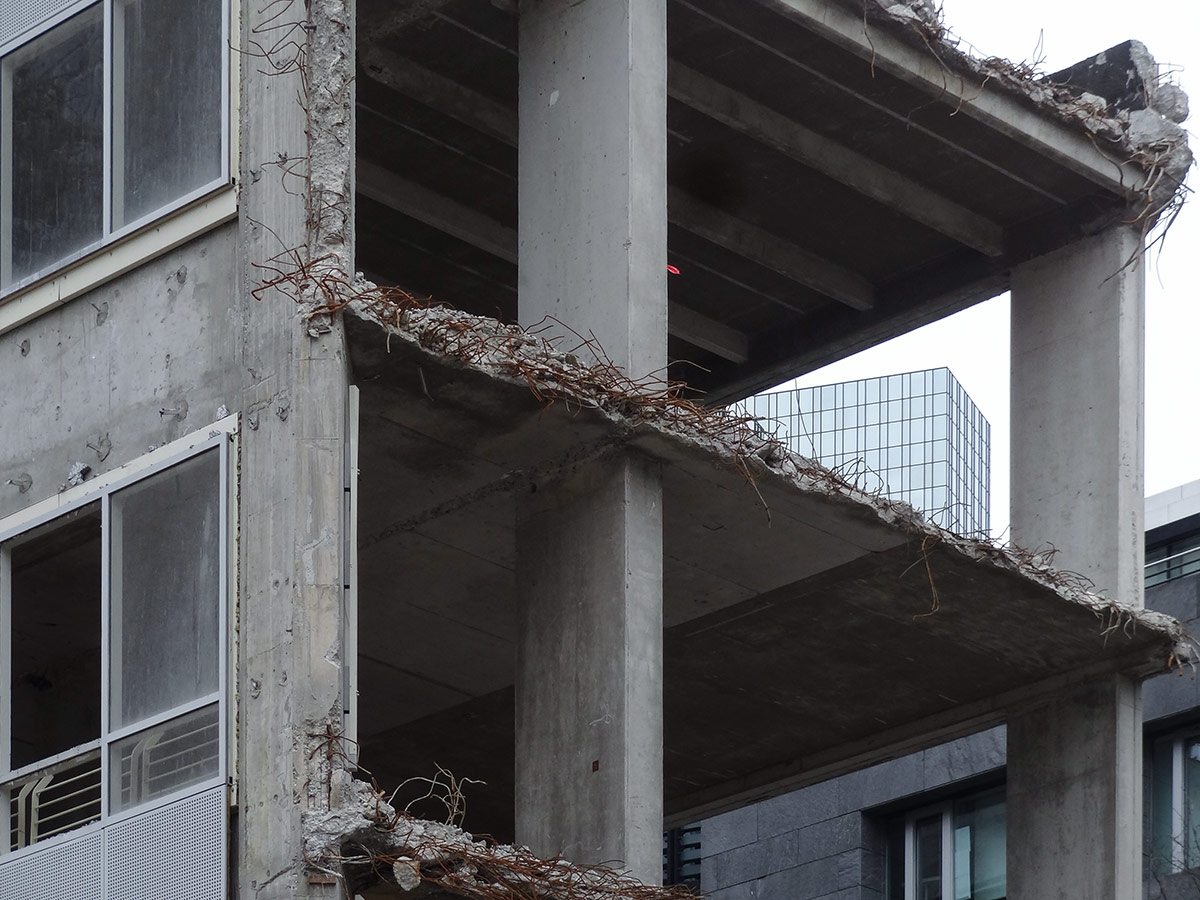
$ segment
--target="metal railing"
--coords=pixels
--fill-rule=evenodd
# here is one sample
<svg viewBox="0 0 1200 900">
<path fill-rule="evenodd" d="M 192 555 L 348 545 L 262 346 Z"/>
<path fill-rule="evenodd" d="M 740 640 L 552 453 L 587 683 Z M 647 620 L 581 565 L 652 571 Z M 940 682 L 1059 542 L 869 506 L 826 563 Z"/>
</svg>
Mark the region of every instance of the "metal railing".
<svg viewBox="0 0 1200 900">
<path fill-rule="evenodd" d="M 65 832 L 99 820 L 101 815 L 101 772 L 100 749 L 64 760 L 3 785 L 3 793 L 8 796 L 10 821 L 8 850 L 15 851 Z"/>
<path fill-rule="evenodd" d="M 1188 575 L 1200 572 L 1200 545 L 1186 549 L 1167 557 L 1147 562 L 1144 571 L 1146 587 L 1150 587 Z"/>
</svg>

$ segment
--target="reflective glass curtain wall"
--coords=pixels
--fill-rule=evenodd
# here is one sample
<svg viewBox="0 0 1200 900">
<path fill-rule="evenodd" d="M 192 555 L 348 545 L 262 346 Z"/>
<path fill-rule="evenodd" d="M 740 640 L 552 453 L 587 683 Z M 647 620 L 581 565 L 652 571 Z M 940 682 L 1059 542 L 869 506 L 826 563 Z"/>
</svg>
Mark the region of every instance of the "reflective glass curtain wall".
<svg viewBox="0 0 1200 900">
<path fill-rule="evenodd" d="M 883 377 L 760 394 L 746 400 L 744 406 L 750 414 L 769 420 L 767 424 L 792 450 L 837 470 L 860 487 L 911 503 L 938 525 L 963 535 L 987 535 L 990 522 L 990 425 L 948 369 L 938 368 Z"/>
</svg>

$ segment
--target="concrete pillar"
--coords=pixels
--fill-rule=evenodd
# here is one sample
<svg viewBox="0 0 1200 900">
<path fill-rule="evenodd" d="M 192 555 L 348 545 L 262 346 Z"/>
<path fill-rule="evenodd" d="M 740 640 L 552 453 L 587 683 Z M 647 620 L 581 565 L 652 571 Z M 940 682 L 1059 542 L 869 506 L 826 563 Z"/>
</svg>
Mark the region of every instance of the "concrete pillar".
<svg viewBox="0 0 1200 900">
<path fill-rule="evenodd" d="M 661 369 L 666 362 L 666 0 L 615 0 L 581 3 L 570 0 L 522 0 L 520 13 L 519 166 L 519 320 L 528 327 L 551 315 L 563 325 L 552 324 L 547 334 L 562 337 L 567 348 L 580 342 L 574 334 L 594 335 L 608 357 L 636 378 Z"/>
<path fill-rule="evenodd" d="M 517 553 L 520 623 L 516 693 L 516 836 L 536 851 L 590 863 L 616 863 L 650 883 L 661 879 L 662 773 L 662 581 L 661 486 L 657 469 L 638 458 L 618 453 L 555 483 L 542 484 L 518 505 Z M 544 334 L 562 338 L 564 348 L 579 345 L 579 335 L 595 338 L 607 358 L 635 377 L 662 372 L 666 362 L 666 0 L 523 0 L 520 11 L 519 318 L 527 326 L 553 318 Z"/>
<path fill-rule="evenodd" d="M 1008 724 L 1007 845 L 1007 897 L 1011 900 L 1060 900 L 1067 897 L 1094 900 L 1135 900 L 1142 897 L 1142 807 L 1140 683 L 1118 676 L 1070 690 L 1048 704 L 1011 717 Z"/>
<path fill-rule="evenodd" d="M 1136 231 L 1118 227 L 1018 267 L 1012 282 L 1012 539 L 1023 547 L 1057 547 L 1056 566 L 1085 575 L 1112 598 L 1136 608 L 1143 605 L 1142 572 L 1144 265 L 1140 258 L 1141 238 Z M 1091 900 L 1133 900 L 1142 896 L 1142 756 L 1140 684 L 1118 675 L 1062 692 L 1035 707 L 1011 710 L 1008 721 L 1008 897 L 1017 900 L 1087 897 Z"/>
<path fill-rule="evenodd" d="M 617 864 L 648 883 L 661 880 L 662 776 L 662 545 L 661 482 L 655 466 L 620 452 L 556 482 L 541 484 L 518 505 L 517 574 L 520 604 L 516 696 L 516 838 L 542 854 L 562 854 L 578 862 Z M 662 372 L 666 362 L 666 0 L 523 0 L 520 10 L 519 167 L 519 319 L 526 326 L 546 322 L 544 334 L 573 349 L 583 337 L 595 337 L 605 357 L 635 377 Z"/>
<path fill-rule="evenodd" d="M 595 462 L 555 484 L 539 486 L 519 502 L 517 549 L 520 604 L 516 705 L 516 832 L 518 840 L 544 856 L 560 854 L 579 862 L 616 864 L 646 882 L 659 883 L 662 871 L 662 530 L 660 476 L 655 463 L 624 454 Z"/>
<path fill-rule="evenodd" d="M 315 900 L 345 896 L 333 878 L 307 872 L 303 846 L 303 815 L 333 803 L 327 734 L 339 731 L 342 719 L 343 502 L 346 406 L 350 373 L 340 320 L 307 320 L 305 307 L 280 291 L 267 291 L 259 301 L 251 292 L 267 277 L 260 266 L 281 257 L 320 260 L 327 270 L 352 271 L 353 37 L 344 24 L 355 20 L 352 0 L 315 0 L 280 17 L 277 9 L 246 6 L 242 16 L 239 186 L 241 313 L 241 414 L 238 675 L 238 813 L 232 856 L 237 862 L 231 896 Z M 290 26 L 295 15 L 294 33 L 307 35 L 307 69 L 297 72 L 286 63 L 291 44 L 265 62 L 260 59 L 263 30 Z"/>
<path fill-rule="evenodd" d="M 1031 549 L 1052 545 L 1059 551 L 1053 562 L 1058 568 L 1084 574 L 1111 597 L 1130 606 L 1143 606 L 1143 527 L 1144 263 L 1125 265 L 1140 252 L 1141 236 L 1136 230 L 1121 227 L 1087 239 L 1018 267 L 1012 278 L 1011 471 L 1011 530 L 1013 542 Z"/>
</svg>

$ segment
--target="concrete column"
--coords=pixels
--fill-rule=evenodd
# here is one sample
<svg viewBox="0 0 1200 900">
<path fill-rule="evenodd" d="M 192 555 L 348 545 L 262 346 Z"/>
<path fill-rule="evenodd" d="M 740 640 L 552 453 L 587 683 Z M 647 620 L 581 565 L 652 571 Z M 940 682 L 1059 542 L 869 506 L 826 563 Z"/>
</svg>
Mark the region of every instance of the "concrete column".
<svg viewBox="0 0 1200 900">
<path fill-rule="evenodd" d="M 552 324 L 547 334 L 562 337 L 566 348 L 580 342 L 570 329 L 586 337 L 593 334 L 609 358 L 636 377 L 662 369 L 666 360 L 667 289 L 666 284 L 666 0 L 609 0 L 580 3 L 573 0 L 522 0 L 520 13 L 519 164 L 519 320 L 528 327 L 551 315 L 563 325 Z"/>
<path fill-rule="evenodd" d="M 1011 470 L 1011 534 L 1015 543 L 1032 549 L 1052 545 L 1060 551 L 1053 561 L 1059 568 L 1082 573 L 1115 600 L 1136 607 L 1143 606 L 1143 526 L 1144 263 L 1126 265 L 1141 249 L 1141 236 L 1136 230 L 1118 227 L 1017 267 L 1012 279 Z"/>
<path fill-rule="evenodd" d="M 592 463 L 559 483 L 539 486 L 520 501 L 517 534 L 517 573 L 520 602 L 516 704 L 516 839 L 544 856 L 560 854 L 578 862 L 615 864 L 647 882 L 659 883 L 662 871 L 662 528 L 660 476 L 655 464 L 637 457 L 622 455 Z"/>
<path fill-rule="evenodd" d="M 1118 676 L 1066 692 L 1049 704 L 1009 718 L 1008 731 L 1007 834 L 1007 896 L 1012 900 L 1059 900 L 1067 897 L 1094 900 L 1135 900 L 1142 897 L 1142 755 L 1140 683 Z"/>
<path fill-rule="evenodd" d="M 516 838 L 542 854 L 562 854 L 581 863 L 616 863 L 649 883 L 661 879 L 662 777 L 662 541 L 661 486 L 658 470 L 639 458 L 617 454 L 555 483 L 541 485 L 518 505 L 517 570 L 520 606 L 516 692 Z M 580 336 L 596 338 L 605 357 L 635 377 L 662 372 L 666 362 L 666 0 L 522 0 L 520 11 L 519 168 L 519 318 L 527 326 L 547 321 L 545 334 L 575 348 Z"/>
<path fill-rule="evenodd" d="M 334 879 L 305 871 L 303 814 L 322 811 L 335 801 L 326 735 L 339 730 L 342 722 L 343 501 L 346 405 L 350 373 L 340 320 L 307 320 L 305 307 L 280 291 L 252 294 L 265 277 L 262 265 L 281 256 L 321 260 L 326 270 L 352 272 L 353 42 L 345 23 L 354 21 L 353 0 L 315 0 L 280 13 L 272 7 L 243 7 L 241 39 L 240 170 L 241 414 L 238 676 L 238 814 L 232 856 L 237 861 L 232 896 L 262 900 L 319 900 L 345 896 Z M 290 45 L 266 63 L 259 59 L 263 30 L 288 27 L 307 36 L 307 69 L 295 72 L 287 63 Z M 303 303 L 318 302 L 305 293 Z"/>
<path fill-rule="evenodd" d="M 1134 607 L 1142 607 L 1144 263 L 1140 260 L 1141 238 L 1134 230 L 1118 227 L 1018 267 L 1012 283 L 1012 538 L 1020 546 L 1058 548 L 1055 566 L 1083 574 L 1114 599 Z M 1090 900 L 1133 900 L 1142 896 L 1142 756 L 1140 684 L 1118 675 L 1066 691 L 1037 707 L 1012 710 L 1008 722 L 1008 896 L 1013 900 L 1056 900 L 1063 897 L 1086 897 Z"/>
</svg>

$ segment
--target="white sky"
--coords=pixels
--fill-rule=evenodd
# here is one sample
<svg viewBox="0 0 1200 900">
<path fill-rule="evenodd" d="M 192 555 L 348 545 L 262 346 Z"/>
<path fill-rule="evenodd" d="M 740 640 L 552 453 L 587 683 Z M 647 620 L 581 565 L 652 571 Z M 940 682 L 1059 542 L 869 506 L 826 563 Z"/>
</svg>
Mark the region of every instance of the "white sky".
<svg viewBox="0 0 1200 900">
<path fill-rule="evenodd" d="M 1053 72 L 1133 37 L 1145 43 L 1161 66 L 1176 70 L 1175 79 L 1191 95 L 1193 115 L 1186 125 L 1193 150 L 1200 154 L 1197 124 L 1200 120 L 1200 2 L 1196 0 L 1147 0 L 1143 3 L 1063 0 L 944 0 L 944 23 L 981 55 L 1003 56 L 1016 61 L 1041 59 L 1040 71 Z M 1180 214 L 1160 251 L 1150 255 L 1147 276 L 1146 387 L 1146 494 L 1153 494 L 1200 477 L 1200 200 L 1197 196 Z M 948 365 L 992 424 L 992 531 L 999 537 L 1007 526 L 1009 490 L 1008 294 L 1004 295 L 807 375 L 791 384 L 812 385 Z"/>
</svg>

